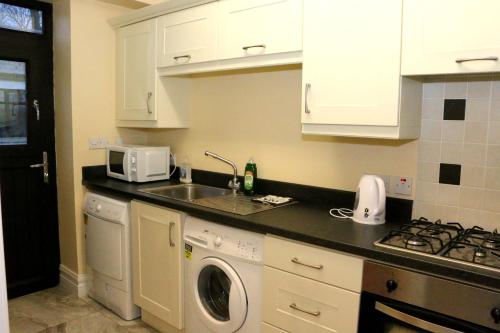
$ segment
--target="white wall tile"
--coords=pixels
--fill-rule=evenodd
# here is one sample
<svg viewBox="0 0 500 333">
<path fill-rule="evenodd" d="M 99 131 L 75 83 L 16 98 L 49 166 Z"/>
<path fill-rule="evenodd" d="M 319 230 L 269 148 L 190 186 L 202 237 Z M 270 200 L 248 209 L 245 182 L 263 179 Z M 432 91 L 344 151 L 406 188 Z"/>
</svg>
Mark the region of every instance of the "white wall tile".
<svg viewBox="0 0 500 333">
<path fill-rule="evenodd" d="M 486 166 L 491 167 L 500 167 L 500 145 L 488 145 L 487 148 L 487 155 Z"/>
<path fill-rule="evenodd" d="M 469 121 L 488 121 L 490 106 L 490 99 L 467 99 L 466 106 L 465 119 Z"/>
<path fill-rule="evenodd" d="M 484 197 L 482 209 L 490 211 L 500 213 L 500 191 L 496 190 L 485 190 L 484 193 Z"/>
<path fill-rule="evenodd" d="M 487 167 L 486 170 L 485 184 L 485 188 L 489 189 L 500 190 L 500 168 L 491 168 Z"/>
<path fill-rule="evenodd" d="M 488 99 L 490 98 L 491 90 L 491 85 L 492 87 L 491 81 L 483 81 L 479 80 L 477 81 L 469 81 L 468 84 L 467 94 L 467 98 L 481 98 Z"/>
<path fill-rule="evenodd" d="M 463 142 L 464 138 L 464 128 L 465 124 L 464 121 L 450 120 L 445 120 L 443 121 L 442 130 L 442 141 L 445 142 Z"/>
<path fill-rule="evenodd" d="M 468 228 L 478 225 L 478 221 L 480 221 L 483 217 L 483 211 L 481 210 L 465 208 L 460 208 L 459 211 L 459 215 L 458 219 L 461 224 L 465 227 Z"/>
<path fill-rule="evenodd" d="M 439 179 L 439 164 L 437 163 L 425 162 L 420 162 L 418 165 L 417 179 L 421 181 L 423 181 L 437 183 Z"/>
<path fill-rule="evenodd" d="M 492 121 L 493 122 L 489 122 L 488 133 L 488 142 L 489 144 L 493 144 L 500 145 L 500 122 L 496 122 Z"/>
<path fill-rule="evenodd" d="M 468 165 L 484 165 L 486 160 L 486 145 L 482 144 L 464 144 L 463 149 L 462 159 L 462 163 Z"/>
<path fill-rule="evenodd" d="M 459 205 L 460 207 L 478 209 L 482 209 L 484 189 L 478 188 L 466 187 L 462 186 L 460 190 L 460 198 Z"/>
<path fill-rule="evenodd" d="M 423 86 L 423 97 L 426 98 L 444 98 L 444 90 L 445 86 L 444 82 L 428 82 L 430 83 L 425 83 Z"/>
<path fill-rule="evenodd" d="M 492 81 L 492 99 L 500 99 L 500 81 Z"/>
<path fill-rule="evenodd" d="M 441 145 L 441 158 L 440 162 L 444 163 L 453 164 L 461 164 L 462 162 L 463 143 L 444 142 Z"/>
<path fill-rule="evenodd" d="M 434 220 L 440 218 L 437 211 L 436 206 L 436 205 L 431 203 L 420 201 L 415 201 L 414 203 L 412 215 L 413 218 L 417 219 L 421 217 L 426 217 L 427 219 Z"/>
<path fill-rule="evenodd" d="M 495 99 L 491 101 L 490 111 L 489 118 L 490 121 L 500 121 L 500 99 Z"/>
<path fill-rule="evenodd" d="M 459 202 L 460 194 L 460 186 L 454 185 L 443 184 L 439 184 L 438 190 L 438 194 L 436 199 L 436 203 L 437 205 L 441 205 L 458 206 Z"/>
<path fill-rule="evenodd" d="M 486 143 L 487 139 L 488 122 L 465 122 L 465 136 L 464 141 L 467 143 Z"/>
<path fill-rule="evenodd" d="M 438 162 L 440 161 L 441 149 L 441 145 L 439 141 L 420 141 L 418 145 L 418 159 L 419 161 L 428 162 Z"/>
<path fill-rule="evenodd" d="M 418 181 L 417 180 L 416 195 L 419 200 L 420 201 L 430 203 L 435 203 L 436 200 L 439 187 L 439 184 L 435 183 Z"/>
<path fill-rule="evenodd" d="M 446 82 L 445 87 L 445 98 L 450 99 L 462 99 L 466 98 L 467 94 L 467 82 L 455 81 L 457 82 Z"/>
<path fill-rule="evenodd" d="M 481 214 L 479 222 L 475 222 L 479 224 L 484 228 L 488 230 L 493 230 L 499 228 L 500 228 L 500 213 L 491 212 L 487 211 L 482 211 Z"/>
<path fill-rule="evenodd" d="M 464 186 L 480 187 L 484 187 L 485 181 L 485 166 L 480 166 L 462 165 L 461 170 L 461 185 Z"/>
<path fill-rule="evenodd" d="M 436 204 L 436 208 L 435 208 L 437 216 L 435 219 L 440 219 L 444 222 L 456 222 L 458 221 L 459 213 L 459 208 L 455 206 L 437 205 Z"/>
<path fill-rule="evenodd" d="M 444 107 L 444 99 L 440 98 L 442 99 L 424 99 L 422 105 L 422 119 L 428 119 L 441 120 L 443 119 Z"/>
<path fill-rule="evenodd" d="M 440 141 L 441 139 L 441 127 L 442 121 L 433 120 L 429 120 L 425 119 L 426 120 L 422 120 L 422 124 L 421 135 L 422 140 L 429 140 Z"/>
</svg>

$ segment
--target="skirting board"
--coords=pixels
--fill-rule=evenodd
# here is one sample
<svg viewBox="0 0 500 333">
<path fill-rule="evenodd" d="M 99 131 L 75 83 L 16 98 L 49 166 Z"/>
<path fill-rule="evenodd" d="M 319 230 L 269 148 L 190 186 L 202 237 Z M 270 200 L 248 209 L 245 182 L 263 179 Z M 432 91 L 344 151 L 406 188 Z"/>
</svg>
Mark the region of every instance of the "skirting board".
<svg viewBox="0 0 500 333">
<path fill-rule="evenodd" d="M 90 277 L 86 274 L 78 274 L 73 271 L 67 267 L 61 264 L 59 268 L 60 270 L 60 287 L 66 290 L 79 297 L 86 297 L 88 293 L 90 285 Z"/>
</svg>

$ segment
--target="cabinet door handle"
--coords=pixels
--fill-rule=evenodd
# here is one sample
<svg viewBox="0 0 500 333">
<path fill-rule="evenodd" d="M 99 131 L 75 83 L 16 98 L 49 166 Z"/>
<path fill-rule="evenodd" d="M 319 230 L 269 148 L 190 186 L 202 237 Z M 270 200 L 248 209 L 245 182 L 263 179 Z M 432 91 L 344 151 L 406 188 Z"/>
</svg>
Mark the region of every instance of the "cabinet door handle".
<svg viewBox="0 0 500 333">
<path fill-rule="evenodd" d="M 311 84 L 310 83 L 306 83 L 305 88 L 305 95 L 304 100 L 305 106 L 304 104 L 305 109 L 304 109 L 306 114 L 310 114 L 311 112 L 310 108 L 309 110 L 309 105 L 308 101 L 309 93 L 311 86 Z"/>
<path fill-rule="evenodd" d="M 184 58 L 186 58 L 188 62 L 191 58 L 191 56 L 189 55 L 182 55 L 180 56 L 176 56 L 172 58 L 177 61 L 178 60 Z"/>
<path fill-rule="evenodd" d="M 150 100 L 152 96 L 152 92 L 148 92 L 147 97 L 147 110 L 148 114 L 152 114 L 152 111 L 150 107 Z"/>
<path fill-rule="evenodd" d="M 291 308 L 298 311 L 311 315 L 316 317 L 320 316 L 321 312 L 319 311 L 311 311 L 303 309 L 297 306 L 296 303 L 292 303 L 288 306 Z"/>
<path fill-rule="evenodd" d="M 255 45 L 245 46 L 241 48 L 245 51 L 247 51 L 248 49 L 255 48 L 266 48 L 266 45 L 264 44 L 257 44 L 259 45 Z"/>
<path fill-rule="evenodd" d="M 173 228 L 175 225 L 175 223 L 174 222 L 170 222 L 169 225 L 169 243 L 170 247 L 175 247 L 175 243 L 174 243 L 172 234 L 173 232 Z"/>
<path fill-rule="evenodd" d="M 460 58 L 456 59 L 456 63 L 460 63 L 472 61 L 498 61 L 498 57 L 494 56 L 490 56 L 486 57 L 468 58 Z"/>
<path fill-rule="evenodd" d="M 322 264 L 316 265 L 307 264 L 300 261 L 297 257 L 293 257 L 291 260 L 291 262 L 292 262 L 299 265 L 305 266 L 311 268 L 320 270 L 323 269 L 324 266 Z"/>
</svg>

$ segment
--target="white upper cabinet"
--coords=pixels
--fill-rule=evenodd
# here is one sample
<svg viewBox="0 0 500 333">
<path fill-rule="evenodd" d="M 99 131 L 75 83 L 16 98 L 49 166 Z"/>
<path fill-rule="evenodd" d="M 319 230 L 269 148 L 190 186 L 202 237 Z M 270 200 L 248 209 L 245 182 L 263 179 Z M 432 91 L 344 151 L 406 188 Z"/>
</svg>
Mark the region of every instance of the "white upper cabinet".
<svg viewBox="0 0 500 333">
<path fill-rule="evenodd" d="M 217 2 L 214 2 L 189 9 L 165 15 L 158 18 L 158 60 L 158 67 L 182 65 L 214 60 L 216 55 L 217 39 Z"/>
<path fill-rule="evenodd" d="M 156 111 L 155 74 L 156 68 L 155 59 L 156 45 L 155 41 L 156 31 L 156 20 L 149 20 L 121 28 L 117 32 L 117 92 L 117 119 L 122 120 L 156 120 Z"/>
<path fill-rule="evenodd" d="M 403 44 L 402 75 L 409 75 L 469 73 L 494 72 L 500 71 L 500 21 L 499 17 L 500 9 L 500 1 L 496 0 L 404 0 L 403 25 Z"/>
<path fill-rule="evenodd" d="M 303 89 L 302 117 L 303 133 L 348 136 L 355 136 L 400 139 L 399 138 L 417 138 L 419 133 L 421 95 L 421 83 L 408 79 L 400 79 L 401 49 L 402 0 L 316 0 L 304 2 Z"/>
<path fill-rule="evenodd" d="M 218 59 L 224 59 L 298 51 L 302 50 L 302 0 L 225 0 L 219 2 L 220 19 L 219 28 L 219 38 Z"/>
</svg>

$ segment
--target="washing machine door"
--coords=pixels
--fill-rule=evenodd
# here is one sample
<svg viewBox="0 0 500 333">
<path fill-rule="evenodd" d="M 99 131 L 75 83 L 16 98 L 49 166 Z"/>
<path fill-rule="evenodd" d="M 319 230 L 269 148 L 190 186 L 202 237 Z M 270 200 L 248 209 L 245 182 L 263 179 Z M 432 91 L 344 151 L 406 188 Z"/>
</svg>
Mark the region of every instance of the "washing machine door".
<svg viewBox="0 0 500 333">
<path fill-rule="evenodd" d="M 199 262 L 193 273 L 193 279 L 191 287 L 194 288 L 195 307 L 199 318 L 211 331 L 219 333 L 232 333 L 237 331 L 244 323 L 246 318 L 248 308 L 247 295 L 243 283 L 234 269 L 225 261 L 219 258 L 213 257 L 207 257 L 199 261 Z"/>
</svg>

